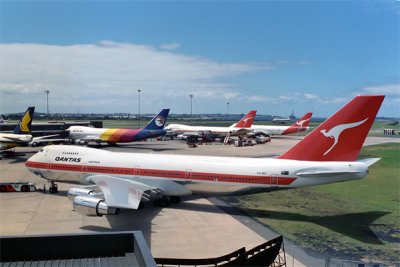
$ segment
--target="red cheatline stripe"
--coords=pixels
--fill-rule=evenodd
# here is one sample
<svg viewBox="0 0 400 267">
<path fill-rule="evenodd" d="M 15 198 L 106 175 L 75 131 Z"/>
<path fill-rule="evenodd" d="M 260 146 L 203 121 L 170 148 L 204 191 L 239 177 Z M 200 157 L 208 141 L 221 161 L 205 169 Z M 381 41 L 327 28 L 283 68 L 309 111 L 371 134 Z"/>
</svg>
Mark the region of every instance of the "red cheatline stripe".
<svg viewBox="0 0 400 267">
<path fill-rule="evenodd" d="M 293 177 L 280 177 L 262 176 L 246 175 L 228 174 L 218 173 L 196 172 L 187 171 L 169 170 L 134 168 L 115 167 L 97 166 L 92 166 L 73 164 L 50 163 L 52 164 L 28 161 L 24 164 L 28 167 L 43 169 L 47 169 L 65 171 L 70 171 L 90 173 L 104 173 L 118 175 L 135 175 L 151 177 L 162 177 L 166 178 L 190 180 L 205 181 L 233 182 L 237 183 L 258 184 L 290 185 L 297 178 Z"/>
</svg>

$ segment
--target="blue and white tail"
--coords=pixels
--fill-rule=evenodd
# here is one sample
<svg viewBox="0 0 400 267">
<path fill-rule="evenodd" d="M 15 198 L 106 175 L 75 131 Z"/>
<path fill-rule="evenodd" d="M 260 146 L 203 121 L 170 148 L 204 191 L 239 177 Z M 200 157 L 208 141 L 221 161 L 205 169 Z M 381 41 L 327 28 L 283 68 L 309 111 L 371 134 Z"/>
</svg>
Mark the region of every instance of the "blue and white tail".
<svg viewBox="0 0 400 267">
<path fill-rule="evenodd" d="M 29 107 L 26 111 L 22 118 L 20 120 L 13 132 L 15 134 L 29 134 L 31 129 L 31 125 L 35 108 L 36 107 Z"/>
<path fill-rule="evenodd" d="M 162 130 L 164 127 L 166 123 L 170 109 L 163 109 L 144 127 L 144 129 L 149 130 Z"/>
</svg>

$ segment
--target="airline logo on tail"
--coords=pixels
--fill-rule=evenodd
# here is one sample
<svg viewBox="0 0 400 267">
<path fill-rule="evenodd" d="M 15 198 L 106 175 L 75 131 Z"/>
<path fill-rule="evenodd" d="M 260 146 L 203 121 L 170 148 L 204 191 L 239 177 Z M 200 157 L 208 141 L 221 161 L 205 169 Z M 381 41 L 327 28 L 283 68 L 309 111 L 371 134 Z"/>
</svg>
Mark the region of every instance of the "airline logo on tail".
<svg viewBox="0 0 400 267">
<path fill-rule="evenodd" d="M 165 120 L 164 117 L 160 116 L 157 116 L 155 120 L 155 124 L 159 127 L 161 127 L 165 124 Z"/>
<path fill-rule="evenodd" d="M 23 132 L 29 132 L 29 128 L 28 125 L 31 120 L 31 116 L 30 116 L 29 112 L 26 112 L 20 124 L 20 130 Z"/>
<path fill-rule="evenodd" d="M 332 138 L 334 139 L 334 142 L 332 146 L 323 154 L 324 156 L 326 155 L 338 144 L 339 138 L 342 132 L 347 129 L 356 127 L 362 124 L 368 120 L 368 116 L 367 118 L 361 121 L 357 122 L 344 124 L 338 125 L 332 128 L 327 132 L 326 129 L 324 129 L 320 131 L 325 137 Z"/>
<path fill-rule="evenodd" d="M 308 122 L 309 120 L 310 122 L 311 116 L 310 118 L 303 120 L 302 120 L 295 122 L 297 126 L 301 127 L 302 128 L 304 123 Z"/>
<path fill-rule="evenodd" d="M 249 117 L 248 117 L 242 120 L 245 121 L 245 125 L 249 124 L 248 123 L 248 120 L 252 119 L 255 117 L 253 116 Z"/>
</svg>

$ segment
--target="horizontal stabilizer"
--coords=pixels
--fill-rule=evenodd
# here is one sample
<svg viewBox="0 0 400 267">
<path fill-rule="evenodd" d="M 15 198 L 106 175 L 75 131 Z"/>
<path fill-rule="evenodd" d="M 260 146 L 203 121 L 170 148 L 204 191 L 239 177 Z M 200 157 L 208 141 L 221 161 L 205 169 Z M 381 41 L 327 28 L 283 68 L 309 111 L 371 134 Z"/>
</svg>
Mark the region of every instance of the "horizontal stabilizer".
<svg viewBox="0 0 400 267">
<path fill-rule="evenodd" d="M 357 161 L 365 163 L 367 166 L 371 166 L 372 165 L 381 159 L 382 158 L 365 158 L 367 159 L 362 159 Z"/>
</svg>

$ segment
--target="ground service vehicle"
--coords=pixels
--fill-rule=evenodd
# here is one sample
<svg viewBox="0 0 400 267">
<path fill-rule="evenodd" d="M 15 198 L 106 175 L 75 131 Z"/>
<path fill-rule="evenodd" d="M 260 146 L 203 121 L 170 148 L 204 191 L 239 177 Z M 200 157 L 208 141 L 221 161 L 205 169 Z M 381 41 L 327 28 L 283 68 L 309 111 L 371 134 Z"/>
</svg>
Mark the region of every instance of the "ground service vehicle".
<svg viewBox="0 0 400 267">
<path fill-rule="evenodd" d="M 32 192 L 36 191 L 36 189 L 35 185 L 31 183 L 21 182 L 16 182 L 14 183 L 0 183 L 0 192 Z"/>
</svg>

